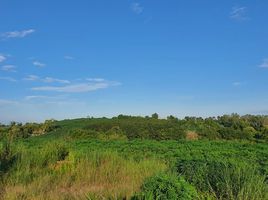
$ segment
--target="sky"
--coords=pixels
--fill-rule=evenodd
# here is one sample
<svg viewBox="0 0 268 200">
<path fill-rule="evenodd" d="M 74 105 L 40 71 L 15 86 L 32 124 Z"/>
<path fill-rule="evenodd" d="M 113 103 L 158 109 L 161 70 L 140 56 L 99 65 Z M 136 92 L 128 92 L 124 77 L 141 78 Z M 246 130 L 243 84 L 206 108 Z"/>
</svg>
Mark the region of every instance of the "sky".
<svg viewBox="0 0 268 200">
<path fill-rule="evenodd" d="M 6 123 L 13 121 L 42 121 L 46 119 L 62 119 L 92 116 L 97 117 L 111 117 L 120 114 L 145 116 L 156 112 L 162 117 L 172 115 L 182 118 L 186 116 L 199 116 L 204 117 L 235 113 L 242 114 L 268 114 L 268 0 L 226 0 L 222 1 L 216 0 L 146 0 L 70 0 L 66 1 L 0 0 L 0 123 Z"/>
</svg>

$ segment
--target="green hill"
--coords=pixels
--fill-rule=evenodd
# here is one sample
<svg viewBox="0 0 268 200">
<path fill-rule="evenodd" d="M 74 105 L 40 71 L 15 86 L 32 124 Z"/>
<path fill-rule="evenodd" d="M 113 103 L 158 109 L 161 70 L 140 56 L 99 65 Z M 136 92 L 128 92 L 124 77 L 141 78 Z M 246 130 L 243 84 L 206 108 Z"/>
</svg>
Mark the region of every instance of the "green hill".
<svg viewBox="0 0 268 200">
<path fill-rule="evenodd" d="M 234 115 L 203 119 L 191 117 L 180 120 L 172 116 L 167 119 L 158 119 L 157 114 L 150 117 L 135 117 L 122 115 L 110 119 L 106 118 L 88 118 L 58 121 L 50 120 L 40 124 L 29 123 L 25 124 L 12 123 L 8 125 L 1 125 L 0 134 L 0 195 L 2 199 L 158 199 L 245 199 L 252 200 L 267 199 L 268 162 L 267 128 L 265 124 L 266 116 L 240 116 Z"/>
</svg>

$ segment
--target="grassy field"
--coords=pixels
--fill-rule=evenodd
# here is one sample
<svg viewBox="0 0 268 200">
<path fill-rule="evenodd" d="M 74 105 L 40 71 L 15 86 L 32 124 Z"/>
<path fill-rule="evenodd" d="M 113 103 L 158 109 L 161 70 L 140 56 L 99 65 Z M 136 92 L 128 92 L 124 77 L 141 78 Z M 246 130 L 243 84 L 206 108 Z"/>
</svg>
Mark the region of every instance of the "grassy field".
<svg viewBox="0 0 268 200">
<path fill-rule="evenodd" d="M 268 147 L 267 143 L 244 140 L 191 140 L 183 139 L 175 140 L 129 139 L 125 137 L 103 137 L 93 138 L 70 131 L 70 127 L 79 129 L 83 124 L 63 121 L 58 123 L 60 127 L 44 135 L 18 139 L 11 141 L 2 139 L 0 144 L 1 172 L 1 199 L 81 199 L 207 199 L 258 200 L 267 199 L 268 189 Z"/>
</svg>

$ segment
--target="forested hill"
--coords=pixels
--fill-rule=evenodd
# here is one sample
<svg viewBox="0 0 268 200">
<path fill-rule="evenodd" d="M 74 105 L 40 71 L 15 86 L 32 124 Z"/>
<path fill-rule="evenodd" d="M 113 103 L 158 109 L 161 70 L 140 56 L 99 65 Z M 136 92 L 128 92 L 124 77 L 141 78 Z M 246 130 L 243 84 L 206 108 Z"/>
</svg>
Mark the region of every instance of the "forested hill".
<svg viewBox="0 0 268 200">
<path fill-rule="evenodd" d="M 151 116 L 142 117 L 138 116 L 131 116 L 121 115 L 111 118 L 84 118 L 58 121 L 54 120 L 48 120 L 43 123 L 28 123 L 24 124 L 12 122 L 10 125 L 1 125 L 0 129 L 1 137 L 8 135 L 14 138 L 26 138 L 30 136 L 42 135 L 50 132 L 59 136 L 68 136 L 72 138 L 88 138 L 111 139 L 134 139 L 138 138 L 143 139 L 168 140 L 189 139 L 191 140 L 204 139 L 216 140 L 221 139 L 228 140 L 237 139 L 257 141 L 268 141 L 268 116 L 261 116 L 249 115 L 239 116 L 238 114 L 226 115 L 215 117 L 206 118 L 196 117 L 186 117 L 183 119 L 179 119 L 173 116 L 169 116 L 165 119 L 160 119 L 156 113 Z"/>
</svg>

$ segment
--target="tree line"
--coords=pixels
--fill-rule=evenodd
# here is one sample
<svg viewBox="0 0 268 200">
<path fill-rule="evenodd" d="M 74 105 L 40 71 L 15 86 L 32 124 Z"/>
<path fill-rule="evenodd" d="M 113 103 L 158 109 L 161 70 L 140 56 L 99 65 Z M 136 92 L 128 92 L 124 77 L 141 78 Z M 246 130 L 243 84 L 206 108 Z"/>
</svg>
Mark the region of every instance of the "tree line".
<svg viewBox="0 0 268 200">
<path fill-rule="evenodd" d="M 139 116 L 118 115 L 117 117 L 109 118 L 95 118 L 91 117 L 78 119 L 58 121 L 52 120 L 47 120 L 43 123 L 28 123 L 24 124 L 12 122 L 8 125 L 0 125 L 0 137 L 6 135 L 15 138 L 26 138 L 30 136 L 42 135 L 57 129 L 73 137 L 112 138 L 141 139 L 170 140 L 187 139 L 221 139 L 230 140 L 234 139 L 257 140 L 268 141 L 268 116 L 254 115 L 246 115 L 242 116 L 235 114 L 204 118 L 200 117 L 186 117 L 183 119 L 179 119 L 176 117 L 171 115 L 164 119 L 160 119 L 157 113 L 155 113 L 150 116 L 143 117 Z"/>
</svg>

